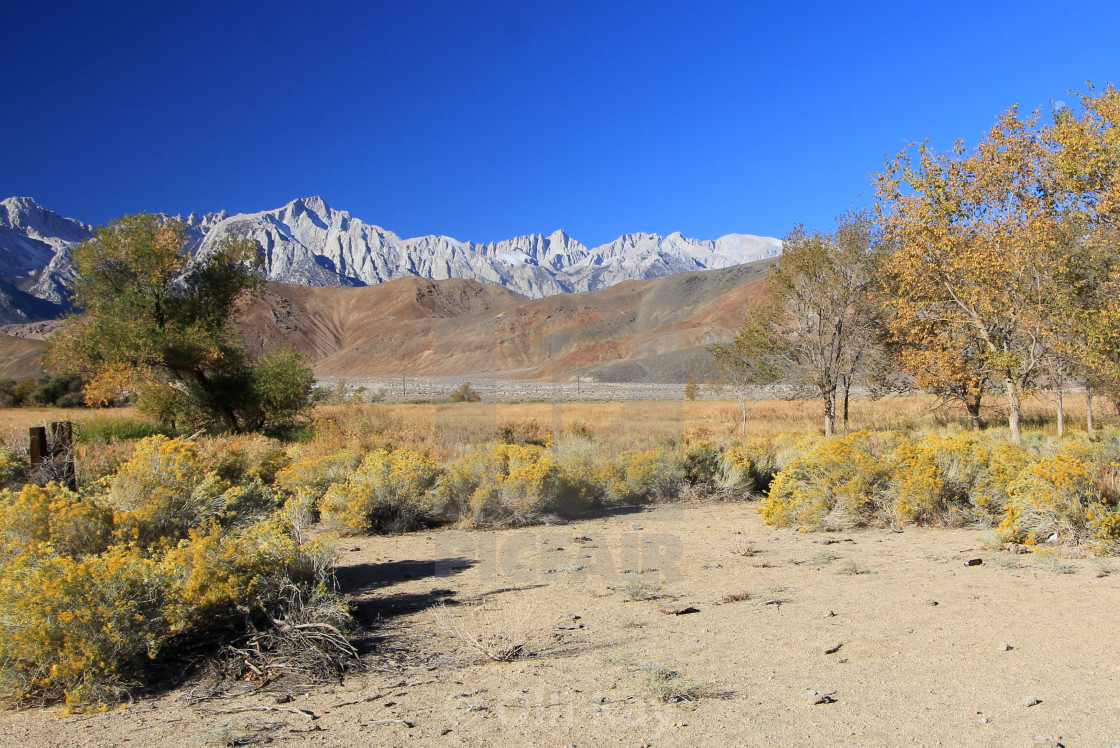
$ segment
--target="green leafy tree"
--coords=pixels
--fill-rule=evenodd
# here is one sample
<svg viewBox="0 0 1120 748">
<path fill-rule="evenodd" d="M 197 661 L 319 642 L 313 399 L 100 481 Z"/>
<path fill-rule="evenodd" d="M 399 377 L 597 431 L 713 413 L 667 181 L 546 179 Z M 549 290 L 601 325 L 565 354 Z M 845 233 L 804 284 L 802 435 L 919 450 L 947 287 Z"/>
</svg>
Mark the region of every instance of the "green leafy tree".
<svg viewBox="0 0 1120 748">
<path fill-rule="evenodd" d="M 193 258 L 188 248 L 185 226 L 178 220 L 140 213 L 115 220 L 73 250 L 73 263 L 79 279 L 72 286 L 75 304 L 83 313 L 69 316 L 50 342 L 46 360 L 53 370 L 87 377 L 86 400 L 91 404 L 112 401 L 133 392 L 138 406 L 171 425 L 216 427 L 238 432 L 263 428 L 275 419 L 285 420 L 304 405 L 310 392 L 309 371 L 289 353 L 278 352 L 253 363 L 232 331 L 232 320 L 239 302 L 260 290 L 259 246 L 253 240 L 229 238 L 204 257 Z M 303 392 L 303 403 L 297 408 L 298 392 Z"/>
</svg>

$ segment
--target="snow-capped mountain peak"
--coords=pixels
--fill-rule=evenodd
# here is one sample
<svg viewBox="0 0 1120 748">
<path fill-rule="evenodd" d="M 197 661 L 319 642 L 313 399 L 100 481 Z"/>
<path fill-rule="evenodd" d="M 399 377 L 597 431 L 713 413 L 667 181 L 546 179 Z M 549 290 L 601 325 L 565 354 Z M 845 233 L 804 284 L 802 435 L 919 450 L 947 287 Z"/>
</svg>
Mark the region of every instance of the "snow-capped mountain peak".
<svg viewBox="0 0 1120 748">
<path fill-rule="evenodd" d="M 613 242 L 589 249 L 562 230 L 479 244 L 436 235 L 406 238 L 331 207 L 321 196 L 302 197 L 273 210 L 230 215 L 224 211 L 202 215 L 192 213 L 186 217 L 190 251 L 205 254 L 228 236 L 253 238 L 260 243 L 267 279 L 306 285 L 370 285 L 409 275 L 437 279 L 462 278 L 502 285 L 523 296 L 535 298 L 567 292 L 597 290 L 630 279 L 658 277 L 688 271 L 722 268 L 777 255 L 781 250 L 780 240 L 739 233 L 704 241 L 688 238 L 677 232 L 664 236 L 643 232 L 624 235 Z M 0 274 L 35 278 L 28 292 L 58 304 L 65 300 L 65 284 L 72 276 L 68 248 L 92 235 L 92 227 L 50 212 L 31 199 L 15 197 L 0 202 Z"/>
</svg>

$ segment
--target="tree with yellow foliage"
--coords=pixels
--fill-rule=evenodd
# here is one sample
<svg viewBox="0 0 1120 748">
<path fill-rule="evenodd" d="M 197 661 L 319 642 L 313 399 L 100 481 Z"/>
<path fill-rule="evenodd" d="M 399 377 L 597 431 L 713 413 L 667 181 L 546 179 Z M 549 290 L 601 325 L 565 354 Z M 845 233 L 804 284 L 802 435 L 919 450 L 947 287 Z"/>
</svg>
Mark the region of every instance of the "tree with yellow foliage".
<svg viewBox="0 0 1120 748">
<path fill-rule="evenodd" d="M 768 296 L 750 306 L 733 342 L 709 348 L 719 369 L 736 384 L 749 386 L 778 385 L 789 397 L 813 397 L 821 401 L 825 435 L 835 433 L 838 401 L 846 425 L 848 393 L 857 375 L 867 370 L 867 364 L 878 357 L 877 310 L 871 299 L 878 261 L 875 229 L 869 217 L 857 211 L 842 215 L 832 233 L 809 232 L 798 226 L 783 239 L 783 251 L 767 281 Z"/>
<path fill-rule="evenodd" d="M 1002 114 L 973 150 L 967 150 L 959 141 L 949 153 L 937 153 L 924 144 L 889 159 L 885 171 L 875 177 L 878 211 L 891 251 L 885 262 L 886 299 L 895 336 L 930 342 L 931 347 L 967 351 L 970 344 L 980 343 L 975 362 L 1005 388 L 1011 441 L 1020 443 L 1021 401 L 1035 383 L 1050 350 L 1053 334 L 1052 308 L 1072 293 L 1067 275 L 1071 236 L 1065 212 L 1069 206 L 1053 170 L 1054 148 L 1039 127 L 1037 113 L 1023 120 L 1014 107 Z M 945 376 L 957 377 L 953 367 L 944 368 Z"/>
</svg>

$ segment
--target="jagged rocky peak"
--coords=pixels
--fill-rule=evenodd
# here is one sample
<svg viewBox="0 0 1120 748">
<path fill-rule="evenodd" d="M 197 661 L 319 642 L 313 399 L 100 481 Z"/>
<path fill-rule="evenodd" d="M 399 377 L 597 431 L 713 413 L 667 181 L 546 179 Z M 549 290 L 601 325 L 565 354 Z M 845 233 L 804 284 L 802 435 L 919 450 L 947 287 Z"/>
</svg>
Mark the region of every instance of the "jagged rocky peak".
<svg viewBox="0 0 1120 748">
<path fill-rule="evenodd" d="M 92 235 L 92 228 L 84 223 L 64 217 L 45 208 L 30 197 L 10 197 L 0 202 L 0 276 L 17 277 L 33 275 L 46 268 L 58 252 L 82 241 Z"/>
<path fill-rule="evenodd" d="M 628 234 L 594 249 L 585 246 L 561 230 L 480 244 L 437 235 L 405 238 L 331 207 L 322 196 L 301 197 L 273 210 L 230 215 L 224 211 L 202 215 L 192 213 L 186 217 L 191 251 L 204 255 L 227 236 L 248 237 L 260 242 L 265 275 L 270 280 L 307 285 L 367 285 L 409 276 L 437 279 L 462 278 L 500 285 L 531 299 L 566 292 L 596 290 L 627 280 L 658 277 L 687 271 L 722 268 L 780 254 L 780 240 L 737 233 L 702 242 L 675 232 L 666 237 L 646 232 Z M 17 276 L 40 273 L 28 290 L 40 298 L 62 303 L 70 275 L 69 248 L 91 234 L 90 226 L 55 215 L 28 198 L 8 198 L 0 211 L 0 275 Z"/>
<path fill-rule="evenodd" d="M 92 232 L 92 227 L 79 221 L 64 217 L 45 208 L 31 197 L 11 197 L 0 201 L 0 227 L 10 228 L 55 245 L 67 242 L 77 242 L 89 237 Z"/>
</svg>

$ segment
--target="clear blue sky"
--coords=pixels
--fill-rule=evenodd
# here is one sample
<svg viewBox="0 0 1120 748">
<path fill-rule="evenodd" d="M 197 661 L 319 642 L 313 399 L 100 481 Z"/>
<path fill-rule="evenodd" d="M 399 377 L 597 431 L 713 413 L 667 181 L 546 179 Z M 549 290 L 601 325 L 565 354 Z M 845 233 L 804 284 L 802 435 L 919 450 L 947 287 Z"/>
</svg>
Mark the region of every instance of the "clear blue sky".
<svg viewBox="0 0 1120 748">
<path fill-rule="evenodd" d="M 590 246 L 639 230 L 711 238 L 731 231 L 780 236 L 798 222 L 826 229 L 837 214 L 870 196 L 868 175 L 908 141 L 929 138 L 937 149 L 976 137 L 1013 103 L 1029 109 L 1120 78 L 1120 2 L 656 2 L 285 2 L 64 2 L 7 0 L 0 29 L 0 66 L 4 106 L 0 116 L 0 196 L 29 195 L 59 213 L 96 224 L 131 212 L 254 211 L 278 207 L 296 197 L 320 194 L 333 206 L 406 236 L 434 233 L 482 242 L 561 228 Z"/>
</svg>

